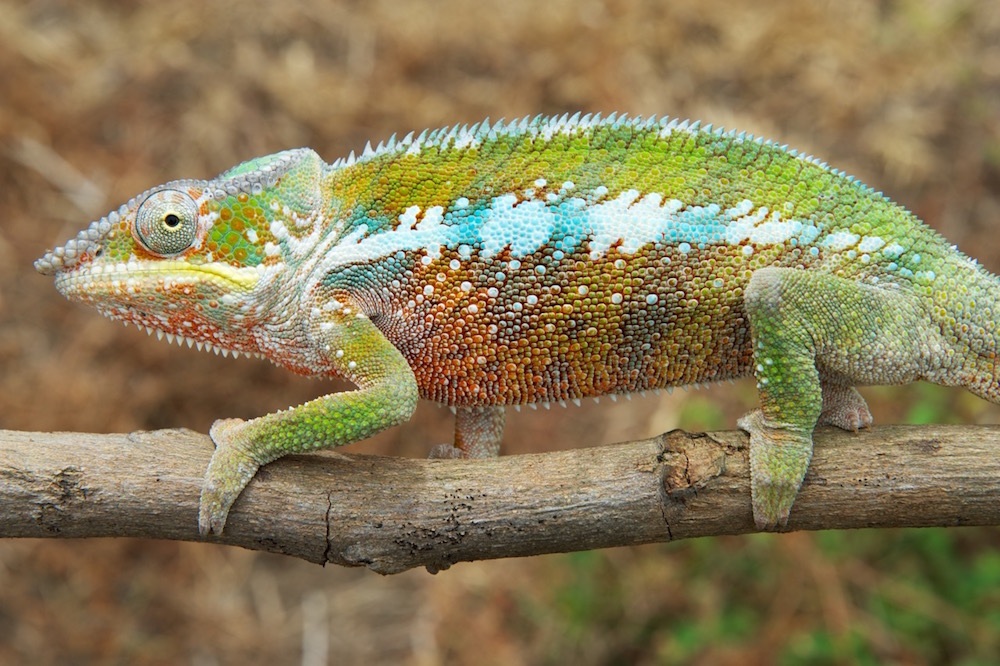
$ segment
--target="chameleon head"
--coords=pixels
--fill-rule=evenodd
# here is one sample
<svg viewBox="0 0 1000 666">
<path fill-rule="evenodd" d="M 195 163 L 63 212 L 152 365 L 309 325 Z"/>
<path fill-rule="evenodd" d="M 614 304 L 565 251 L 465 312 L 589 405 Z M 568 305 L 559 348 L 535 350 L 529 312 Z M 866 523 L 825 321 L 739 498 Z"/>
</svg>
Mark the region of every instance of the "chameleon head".
<svg viewBox="0 0 1000 666">
<path fill-rule="evenodd" d="M 312 150 L 288 151 L 242 164 L 210 181 L 177 181 L 151 189 L 92 224 L 62 246 L 51 251 L 35 262 L 36 270 L 55 277 L 58 290 L 70 299 L 92 304 L 106 316 L 211 347 L 252 353 L 261 351 L 253 330 L 281 289 L 275 287 L 295 258 L 285 250 L 317 231 L 320 206 L 316 206 L 322 162 Z"/>
</svg>

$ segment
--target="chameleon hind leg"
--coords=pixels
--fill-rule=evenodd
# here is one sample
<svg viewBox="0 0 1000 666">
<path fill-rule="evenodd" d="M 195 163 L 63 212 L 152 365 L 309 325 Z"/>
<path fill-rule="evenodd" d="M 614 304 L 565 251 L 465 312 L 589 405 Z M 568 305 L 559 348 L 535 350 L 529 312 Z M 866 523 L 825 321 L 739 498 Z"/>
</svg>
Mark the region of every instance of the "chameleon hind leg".
<svg viewBox="0 0 1000 666">
<path fill-rule="evenodd" d="M 737 425 L 750 434 L 750 457 L 753 516 L 759 529 L 775 529 L 787 524 L 789 513 L 812 457 L 812 433 L 817 424 L 826 423 L 852 431 L 871 424 L 871 412 L 851 383 L 897 383 L 916 379 L 915 358 L 923 347 L 919 332 L 927 328 L 909 295 L 830 275 L 788 268 L 765 268 L 754 272 L 743 295 L 753 343 L 754 364 L 762 407 L 744 416 Z M 884 372 L 885 366 L 896 370 Z"/>
<path fill-rule="evenodd" d="M 436 446 L 430 453 L 430 458 L 479 458 L 496 457 L 499 453 L 505 422 L 506 407 L 502 406 L 460 407 L 456 409 L 456 424 L 454 444 L 444 444 Z"/>
</svg>

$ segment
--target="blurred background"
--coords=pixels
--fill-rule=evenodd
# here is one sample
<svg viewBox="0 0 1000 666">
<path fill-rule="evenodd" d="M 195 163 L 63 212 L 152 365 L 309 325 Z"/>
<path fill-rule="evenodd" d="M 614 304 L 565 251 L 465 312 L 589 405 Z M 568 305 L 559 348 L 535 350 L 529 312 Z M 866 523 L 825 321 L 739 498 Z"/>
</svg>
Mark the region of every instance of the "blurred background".
<svg viewBox="0 0 1000 666">
<path fill-rule="evenodd" d="M 161 343 L 65 301 L 31 265 L 43 252 L 145 188 L 181 177 L 208 178 L 243 160 L 292 147 L 311 146 L 329 161 L 392 135 L 455 123 L 582 110 L 687 117 L 754 132 L 822 157 L 904 204 L 995 272 L 1000 265 L 1000 4 L 967 0 L 798 2 L 577 0 L 299 2 L 0 1 L 0 423 L 4 428 L 111 432 L 183 426 L 206 432 L 215 417 L 255 417 L 343 386 L 298 378 L 265 362 L 225 359 Z M 1000 533 L 993 528 L 757 535 L 456 566 L 434 577 L 421 570 L 389 577 L 212 545 L 128 540 L 0 541 L 0 663 L 255 664 L 301 663 L 496 664 L 988 664 L 1000 654 Z M 727 429 L 757 402 L 753 385 L 745 382 L 698 392 L 548 412 L 510 413 L 506 442 L 508 453 L 596 445 L 657 434 L 670 428 Z M 878 422 L 997 423 L 1000 410 L 962 391 L 917 386 L 864 389 Z M 417 457 L 452 436 L 449 412 L 423 403 L 412 423 L 350 450 Z"/>
</svg>

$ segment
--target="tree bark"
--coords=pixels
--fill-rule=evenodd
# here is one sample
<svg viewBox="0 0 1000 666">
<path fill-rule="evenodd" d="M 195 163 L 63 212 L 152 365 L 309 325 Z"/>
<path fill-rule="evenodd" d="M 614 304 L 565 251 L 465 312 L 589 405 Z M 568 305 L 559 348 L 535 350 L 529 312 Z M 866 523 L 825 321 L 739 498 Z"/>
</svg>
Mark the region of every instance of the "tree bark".
<svg viewBox="0 0 1000 666">
<path fill-rule="evenodd" d="M 264 467 L 233 507 L 224 534 L 212 541 L 291 555 L 313 562 L 366 567 L 386 575 L 422 565 L 435 572 L 460 561 L 532 555 L 754 531 L 750 503 L 747 437 L 742 432 L 689 433 L 674 431 L 652 439 L 609 446 L 482 460 L 429 460 L 333 454 L 288 457 Z M 213 448 L 209 437 L 182 429 L 115 435 L 0 431 L 0 537 L 74 537 L 125 536 L 198 541 L 197 512 L 202 476 Z M 815 455 L 791 515 L 788 530 L 878 527 L 1000 524 L 1000 426 L 885 426 L 853 434 L 826 428 L 817 430 Z"/>
</svg>

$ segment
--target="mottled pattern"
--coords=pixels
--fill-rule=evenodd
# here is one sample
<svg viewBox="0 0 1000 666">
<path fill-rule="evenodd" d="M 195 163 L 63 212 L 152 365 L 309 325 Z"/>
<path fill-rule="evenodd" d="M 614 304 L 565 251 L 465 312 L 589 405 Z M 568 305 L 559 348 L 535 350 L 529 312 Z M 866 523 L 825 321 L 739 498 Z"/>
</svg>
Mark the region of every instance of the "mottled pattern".
<svg viewBox="0 0 1000 666">
<path fill-rule="evenodd" d="M 784 525 L 811 454 L 811 433 L 818 421 L 856 430 L 872 420 L 853 384 L 906 382 L 921 379 L 963 386 L 995 402 L 997 281 L 905 210 L 866 186 L 810 157 L 746 135 L 668 120 L 566 116 L 451 128 L 404 137 L 327 166 L 312 150 L 300 149 L 250 161 L 210 181 L 179 181 L 145 192 L 35 263 L 68 297 L 93 303 L 103 313 L 197 345 L 264 356 L 299 373 L 344 376 L 360 388 L 250 421 L 220 420 L 211 432 L 217 445 L 202 497 L 201 531 L 221 531 L 230 505 L 260 465 L 287 453 L 349 443 L 407 419 L 418 396 L 460 408 L 455 444 L 434 451 L 440 456 L 496 454 L 503 427 L 502 406 L 569 400 L 757 375 L 762 407 L 739 422 L 750 433 L 755 517 L 761 528 Z"/>
</svg>

